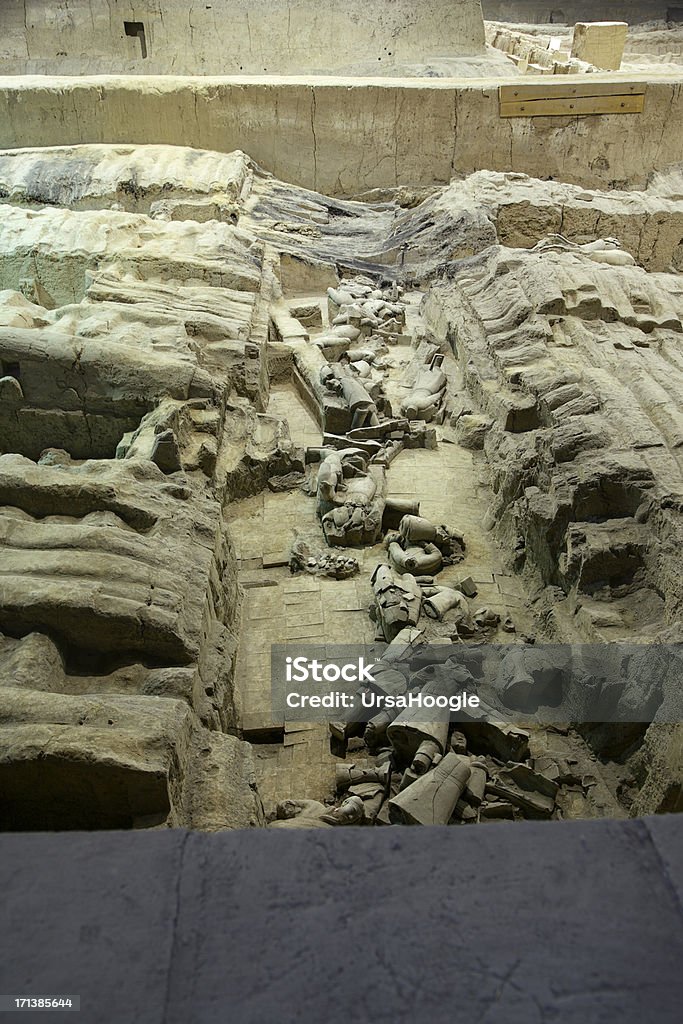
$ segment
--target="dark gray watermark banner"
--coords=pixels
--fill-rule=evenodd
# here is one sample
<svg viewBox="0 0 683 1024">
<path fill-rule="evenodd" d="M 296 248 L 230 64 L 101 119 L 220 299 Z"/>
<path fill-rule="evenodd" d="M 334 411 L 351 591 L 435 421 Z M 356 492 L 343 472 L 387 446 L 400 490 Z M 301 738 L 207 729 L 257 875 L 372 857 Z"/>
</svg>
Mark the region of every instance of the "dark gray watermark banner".
<svg viewBox="0 0 683 1024">
<path fill-rule="evenodd" d="M 446 717 L 453 722 L 474 720 L 516 724 L 611 722 L 683 722 L 683 644 L 487 644 L 419 643 L 318 645 L 293 643 L 274 645 L 270 651 L 273 722 L 326 722 L 332 720 L 367 722 L 382 713 L 393 715 L 407 711 L 428 721 Z"/>
</svg>

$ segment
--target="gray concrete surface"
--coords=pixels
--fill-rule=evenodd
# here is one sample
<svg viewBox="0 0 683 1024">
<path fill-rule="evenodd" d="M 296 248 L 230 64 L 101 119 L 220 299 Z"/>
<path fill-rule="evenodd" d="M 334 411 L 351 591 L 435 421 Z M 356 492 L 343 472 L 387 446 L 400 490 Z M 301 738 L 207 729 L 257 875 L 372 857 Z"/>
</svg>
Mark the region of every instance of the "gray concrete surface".
<svg viewBox="0 0 683 1024">
<path fill-rule="evenodd" d="M 4 835 L 0 840 L 0 877 L 3 894 L 0 935 L 0 994 L 80 994 L 83 1024 L 234 1022 L 241 1024 L 352 1021 L 506 1024 L 591 1024 L 595 1022 L 666 1024 L 680 1021 L 683 951 L 683 819 L 673 816 L 638 820 L 494 825 L 482 828 L 352 830 L 327 832 L 229 832 L 211 835 L 181 831 Z M 45 1019 L 45 1014 L 11 1014 L 6 1019 Z"/>
</svg>

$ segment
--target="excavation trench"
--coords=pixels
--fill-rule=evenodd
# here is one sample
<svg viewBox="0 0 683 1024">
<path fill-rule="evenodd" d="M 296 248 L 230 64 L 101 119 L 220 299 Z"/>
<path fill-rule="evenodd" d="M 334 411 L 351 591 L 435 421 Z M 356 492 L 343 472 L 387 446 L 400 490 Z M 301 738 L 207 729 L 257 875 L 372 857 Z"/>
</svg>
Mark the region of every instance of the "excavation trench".
<svg viewBox="0 0 683 1024">
<path fill-rule="evenodd" d="M 477 686 L 498 682 L 495 649 L 538 652 L 541 646 L 593 644 L 616 665 L 622 644 L 639 645 L 656 672 L 663 649 L 674 655 L 652 689 L 624 695 L 604 687 L 611 716 L 579 714 L 536 721 L 522 750 L 446 735 L 419 762 L 484 757 L 493 815 L 461 808 L 457 821 L 620 816 L 681 808 L 675 650 L 680 611 L 681 416 L 677 389 L 683 319 L 678 275 L 668 270 L 681 230 L 663 232 L 647 263 L 645 241 L 624 229 L 647 208 L 658 218 L 676 204 L 653 190 L 639 202 L 483 172 L 438 191 L 369 195 L 369 203 L 333 199 L 272 179 L 243 154 L 167 153 L 164 147 L 87 147 L 64 155 L 56 204 L 79 209 L 3 207 L 8 256 L 0 268 L 0 542 L 3 546 L 0 684 L 6 688 L 8 822 L 0 827 L 138 827 L 181 826 L 211 830 L 261 826 L 284 800 L 307 800 L 339 810 L 338 766 L 382 775 L 380 757 L 397 752 L 396 776 L 413 764 L 386 732 L 382 747 L 324 720 L 291 722 L 273 711 L 271 648 L 369 644 L 388 634 L 373 574 L 386 565 L 396 595 L 437 538 L 442 565 L 420 571 L 413 599 L 450 603 L 442 619 L 419 616 L 416 628 L 480 659 Z M 51 796 L 21 811 L 45 746 L 62 761 L 100 765 L 86 810 L 72 815 L 61 795 L 82 776 L 60 768 Z M 559 238 L 553 216 L 588 202 L 609 206 L 629 244 L 586 239 L 580 219 Z M 164 208 L 120 210 L 117 184 L 141 173 Z M 0 161 L 9 192 L 35 178 L 31 153 Z M 434 531 L 415 556 L 401 531 L 405 509 Z M 544 212 L 528 233 L 530 186 Z M 337 557 L 358 562 L 325 575 Z M 532 786 L 532 798 L 514 792 L 519 778 Z M 87 183 L 102 164 L 95 195 Z M 562 722 L 606 724 L 572 730 Z M 111 816 L 100 810 L 113 790 Z"/>
<path fill-rule="evenodd" d="M 340 801 L 335 791 L 335 767 L 341 760 L 331 752 L 329 726 L 320 722 L 274 722 L 271 687 L 271 645 L 300 645 L 371 644 L 377 629 L 368 612 L 374 597 L 370 578 L 378 564 L 387 562 L 387 548 L 381 537 L 377 543 L 362 547 L 327 549 L 313 495 L 296 486 L 280 494 L 267 489 L 228 505 L 228 524 L 235 546 L 243 597 L 235 696 L 240 734 L 253 744 L 258 786 L 267 813 L 274 814 L 276 806 L 286 800 Z M 484 606 L 515 627 L 513 640 L 534 635 L 534 615 L 523 579 L 505 567 L 504 554 L 485 525 L 492 497 L 484 453 L 458 445 L 451 426 L 435 426 L 437 443 L 433 449 L 403 449 L 387 468 L 387 498 L 419 503 L 420 515 L 465 536 L 465 560 L 441 569 L 437 583 L 447 587 L 469 576 L 477 592 L 469 602 L 472 611 Z M 531 759 L 556 758 L 574 764 L 576 779 L 558 791 L 555 817 L 626 816 L 617 796 L 621 766 L 598 758 L 578 734 L 564 726 L 531 728 Z M 266 415 L 286 422 L 292 441 L 303 450 L 320 448 L 324 440 L 321 418 L 297 368 L 296 351 L 288 374 L 272 383 Z M 415 341 L 426 334 L 420 307 L 422 292 L 405 293 L 406 323 L 402 340 L 389 347 L 383 387 L 394 411 L 406 394 L 405 371 L 415 356 Z M 360 573 L 348 579 L 332 579 L 289 570 L 291 546 L 303 538 L 316 555 L 326 551 L 354 556 L 359 562 Z M 360 738 L 351 739 L 344 764 L 372 770 L 376 760 Z M 447 353 L 442 367 L 447 377 L 449 399 L 464 391 L 464 383 L 456 358 Z M 328 331 L 326 294 L 316 294 L 298 302 L 320 306 L 324 320 L 318 328 L 309 328 L 308 347 Z M 486 635 L 487 641 L 499 644 L 511 641 L 511 634 L 498 630 Z"/>
</svg>

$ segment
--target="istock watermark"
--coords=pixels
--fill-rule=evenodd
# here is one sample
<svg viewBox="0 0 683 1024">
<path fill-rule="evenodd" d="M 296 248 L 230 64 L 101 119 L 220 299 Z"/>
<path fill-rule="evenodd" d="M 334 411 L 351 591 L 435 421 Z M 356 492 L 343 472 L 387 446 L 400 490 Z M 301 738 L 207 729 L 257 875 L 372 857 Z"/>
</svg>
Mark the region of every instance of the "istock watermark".
<svg viewBox="0 0 683 1024">
<path fill-rule="evenodd" d="M 365 659 L 361 656 L 354 662 L 339 664 L 335 662 L 325 662 L 303 656 L 296 657 L 285 656 L 285 674 L 287 682 L 295 682 L 300 683 L 312 681 L 332 683 L 342 681 L 350 683 L 375 683 L 372 673 L 374 663 L 366 664 Z"/>
<path fill-rule="evenodd" d="M 273 725 L 289 722 L 370 722 L 376 717 L 410 716 L 415 722 L 457 721 L 516 725 L 606 722 L 642 724 L 653 722 L 683 722 L 683 648 L 680 644 L 652 645 L 619 643 L 570 645 L 513 643 L 508 645 L 480 644 L 287 644 L 272 645 L 271 654 L 271 684 Z"/>
</svg>

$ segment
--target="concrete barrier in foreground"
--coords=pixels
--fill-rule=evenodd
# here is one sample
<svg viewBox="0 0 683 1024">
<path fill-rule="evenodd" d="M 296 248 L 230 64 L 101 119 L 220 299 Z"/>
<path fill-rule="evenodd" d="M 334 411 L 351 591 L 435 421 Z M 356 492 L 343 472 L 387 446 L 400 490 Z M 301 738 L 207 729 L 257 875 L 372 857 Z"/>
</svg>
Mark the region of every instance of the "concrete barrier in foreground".
<svg viewBox="0 0 683 1024">
<path fill-rule="evenodd" d="M 23 995 L 80 995 L 83 1022 L 101 1024 L 116 1021 L 175 1024 L 234 1021 L 245 1024 L 363 1020 L 440 1024 L 521 1024 L 617 1021 L 621 1024 L 674 1024 L 680 1020 L 683 950 L 683 818 L 672 816 L 656 818 L 416 829 L 195 833 L 178 831 L 3 835 L 0 839 L 3 926 L 0 930 L 0 993 Z"/>
</svg>

